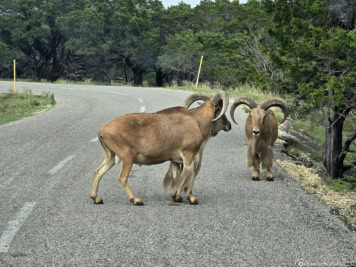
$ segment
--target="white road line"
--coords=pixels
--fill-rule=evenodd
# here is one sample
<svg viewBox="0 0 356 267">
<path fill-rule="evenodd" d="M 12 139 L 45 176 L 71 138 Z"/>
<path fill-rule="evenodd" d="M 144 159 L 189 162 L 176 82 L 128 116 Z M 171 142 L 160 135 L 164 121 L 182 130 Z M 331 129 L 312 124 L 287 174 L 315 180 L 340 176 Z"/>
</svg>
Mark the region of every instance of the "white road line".
<svg viewBox="0 0 356 267">
<path fill-rule="evenodd" d="M 128 94 L 116 92 L 109 92 L 112 93 L 117 94 L 125 96 L 128 96 Z"/>
<path fill-rule="evenodd" d="M 7 229 L 4 231 L 0 239 L 0 253 L 7 253 L 10 247 L 10 245 L 17 232 L 18 232 L 25 221 L 32 211 L 36 204 L 36 202 L 27 202 L 20 211 L 17 215 L 15 219 L 11 221 L 9 221 Z"/>
<path fill-rule="evenodd" d="M 93 138 L 90 142 L 94 142 L 93 143 L 98 141 L 98 137 Z"/>
<path fill-rule="evenodd" d="M 145 106 L 141 106 L 140 109 L 141 114 L 143 112 L 145 112 L 146 108 Z M 116 92 L 111 92 L 110 93 L 122 95 L 127 96 L 129 95 L 127 94 Z M 137 98 L 138 101 L 142 103 L 144 103 L 144 100 L 140 98 Z M 90 142 L 95 142 L 98 140 L 93 141 L 94 139 Z"/>
<path fill-rule="evenodd" d="M 75 157 L 75 155 L 71 155 L 69 156 L 60 162 L 54 167 L 50 170 L 49 169 L 49 174 L 54 175 L 56 173 L 62 168 L 70 161 Z"/>
<path fill-rule="evenodd" d="M 146 108 L 145 106 L 141 106 L 140 109 L 141 114 L 143 112 L 145 112 Z M 140 98 L 138 98 L 136 99 L 142 103 L 144 103 L 144 100 Z"/>
</svg>

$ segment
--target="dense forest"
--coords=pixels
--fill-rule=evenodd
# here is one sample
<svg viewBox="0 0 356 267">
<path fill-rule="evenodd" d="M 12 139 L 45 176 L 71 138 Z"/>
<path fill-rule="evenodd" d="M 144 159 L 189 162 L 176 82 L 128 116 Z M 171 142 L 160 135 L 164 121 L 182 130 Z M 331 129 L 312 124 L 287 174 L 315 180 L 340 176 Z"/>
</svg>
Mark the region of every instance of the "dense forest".
<svg viewBox="0 0 356 267">
<path fill-rule="evenodd" d="M 134 85 L 160 86 L 195 81 L 200 58 L 204 56 L 203 70 L 199 80 L 217 88 L 229 89 L 247 83 L 267 91 L 290 97 L 294 117 L 317 111 L 324 111 L 325 131 L 324 164 L 332 178 L 340 177 L 352 166 L 344 166 L 344 160 L 352 142 L 356 139 L 356 129 L 343 142 L 343 129 L 345 120 L 355 116 L 356 100 L 356 0 L 249 0 L 247 4 L 240 4 L 238 0 L 203 0 L 194 8 L 182 2 L 178 5 L 165 8 L 160 0 L 20 0 L 14 1 L 0 0 L 0 79 L 12 78 L 12 60 L 17 59 L 17 77 L 36 81 L 45 80 L 53 82 L 59 79 L 76 81 L 89 80 L 110 83 L 114 81 Z"/>
</svg>

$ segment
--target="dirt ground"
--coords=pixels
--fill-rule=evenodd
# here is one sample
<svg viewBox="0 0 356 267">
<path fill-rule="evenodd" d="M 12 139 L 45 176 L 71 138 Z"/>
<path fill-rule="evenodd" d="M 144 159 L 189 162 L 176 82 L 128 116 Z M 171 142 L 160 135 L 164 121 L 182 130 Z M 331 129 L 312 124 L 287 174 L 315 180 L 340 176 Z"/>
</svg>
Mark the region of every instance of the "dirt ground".
<svg viewBox="0 0 356 267">
<path fill-rule="evenodd" d="M 279 137 L 276 142 L 274 149 L 274 155 L 276 163 L 291 177 L 295 179 L 298 184 L 307 192 L 313 195 L 330 208 L 330 213 L 337 216 L 342 220 L 343 220 L 350 230 L 356 231 L 356 192 L 337 192 L 329 188 L 324 182 L 327 176 L 324 168 L 321 162 L 314 162 L 307 153 L 300 153 L 298 157 L 290 155 L 288 152 L 288 147 L 291 140 L 299 141 L 315 149 L 322 150 L 321 146 L 309 138 L 294 130 L 289 121 L 288 120 L 280 126 L 279 133 Z"/>
</svg>

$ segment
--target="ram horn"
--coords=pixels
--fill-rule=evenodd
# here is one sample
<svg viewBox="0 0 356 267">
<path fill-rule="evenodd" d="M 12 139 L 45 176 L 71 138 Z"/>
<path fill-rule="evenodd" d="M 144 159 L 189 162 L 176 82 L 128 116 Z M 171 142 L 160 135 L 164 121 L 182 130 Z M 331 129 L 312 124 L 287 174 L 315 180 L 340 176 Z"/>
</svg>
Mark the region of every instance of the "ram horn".
<svg viewBox="0 0 356 267">
<path fill-rule="evenodd" d="M 210 95 L 201 93 L 195 93 L 191 95 L 184 101 L 183 106 L 184 107 L 188 109 L 193 103 L 199 100 L 201 100 L 206 101 L 211 99 L 212 97 Z"/>
<path fill-rule="evenodd" d="M 265 101 L 261 106 L 262 109 L 266 110 L 272 107 L 278 107 L 282 110 L 284 114 L 284 118 L 283 119 L 280 123 L 281 124 L 286 120 L 289 114 L 288 109 L 285 103 L 278 99 L 272 99 Z"/>
<path fill-rule="evenodd" d="M 223 103 L 222 109 L 219 115 L 211 121 L 215 121 L 222 117 L 225 113 L 228 107 L 229 103 L 229 97 L 227 93 L 223 91 L 220 91 L 218 94 L 217 93 L 213 99 L 213 103 L 216 105 L 218 105 L 221 100 Z"/>
<path fill-rule="evenodd" d="M 244 104 L 248 106 L 251 110 L 257 107 L 257 105 L 255 101 L 249 98 L 245 97 L 241 97 L 241 98 L 236 99 L 233 103 L 230 110 L 230 114 L 231 118 L 236 125 L 238 123 L 235 121 L 234 114 L 235 110 L 239 105 Z"/>
</svg>

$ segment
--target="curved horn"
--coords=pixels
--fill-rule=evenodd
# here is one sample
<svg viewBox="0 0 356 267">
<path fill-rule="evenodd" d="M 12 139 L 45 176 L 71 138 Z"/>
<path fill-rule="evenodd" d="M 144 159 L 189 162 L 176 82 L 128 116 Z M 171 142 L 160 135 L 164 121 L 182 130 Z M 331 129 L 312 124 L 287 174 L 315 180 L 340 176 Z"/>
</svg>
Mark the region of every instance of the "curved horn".
<svg viewBox="0 0 356 267">
<path fill-rule="evenodd" d="M 261 106 L 262 109 L 266 110 L 272 107 L 278 107 L 282 110 L 284 114 L 284 118 L 283 119 L 280 123 L 281 124 L 286 120 L 289 114 L 288 109 L 285 103 L 278 99 L 272 99 L 265 101 Z"/>
<path fill-rule="evenodd" d="M 219 115 L 211 121 L 215 121 L 222 117 L 225 113 L 228 107 L 229 103 L 229 97 L 225 91 L 220 91 L 218 94 L 217 93 L 213 99 L 213 103 L 216 105 L 218 105 L 219 101 L 222 100 L 223 102 L 223 106 L 221 111 Z"/>
<path fill-rule="evenodd" d="M 257 107 L 257 105 L 255 101 L 247 97 L 241 97 L 237 99 L 233 102 L 233 103 L 230 110 L 230 114 L 231 118 L 235 124 L 237 124 L 234 118 L 234 114 L 235 110 L 239 105 L 243 104 L 247 105 L 250 109 L 253 109 Z"/>
<path fill-rule="evenodd" d="M 212 97 L 207 94 L 199 93 L 195 93 L 191 95 L 184 101 L 183 106 L 184 107 L 188 109 L 193 103 L 199 100 L 201 100 L 206 101 L 211 99 Z"/>
</svg>

